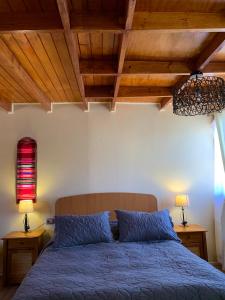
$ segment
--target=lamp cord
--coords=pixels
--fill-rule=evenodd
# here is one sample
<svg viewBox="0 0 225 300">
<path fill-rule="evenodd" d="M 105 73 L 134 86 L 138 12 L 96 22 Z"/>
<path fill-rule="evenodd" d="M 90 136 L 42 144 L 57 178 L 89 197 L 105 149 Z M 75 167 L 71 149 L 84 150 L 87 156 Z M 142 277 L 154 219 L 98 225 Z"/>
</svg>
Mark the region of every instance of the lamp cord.
<svg viewBox="0 0 225 300">
<path fill-rule="evenodd" d="M 40 227 L 46 224 L 45 222 L 39 225 L 39 226 L 34 229 L 35 230 L 39 229 Z"/>
</svg>

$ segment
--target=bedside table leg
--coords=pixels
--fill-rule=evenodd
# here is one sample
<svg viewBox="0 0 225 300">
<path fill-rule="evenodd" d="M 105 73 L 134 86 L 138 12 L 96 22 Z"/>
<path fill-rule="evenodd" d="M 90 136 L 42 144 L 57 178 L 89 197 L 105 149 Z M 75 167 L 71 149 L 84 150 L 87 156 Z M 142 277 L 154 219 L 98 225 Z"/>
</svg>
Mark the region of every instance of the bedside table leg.
<svg viewBox="0 0 225 300">
<path fill-rule="evenodd" d="M 7 245 L 8 241 L 6 240 L 4 240 L 3 243 L 3 286 L 6 286 L 7 284 Z"/>
<path fill-rule="evenodd" d="M 206 234 L 204 231 L 203 236 L 203 252 L 204 258 L 207 262 L 208 261 L 208 257 L 207 246 Z"/>
</svg>

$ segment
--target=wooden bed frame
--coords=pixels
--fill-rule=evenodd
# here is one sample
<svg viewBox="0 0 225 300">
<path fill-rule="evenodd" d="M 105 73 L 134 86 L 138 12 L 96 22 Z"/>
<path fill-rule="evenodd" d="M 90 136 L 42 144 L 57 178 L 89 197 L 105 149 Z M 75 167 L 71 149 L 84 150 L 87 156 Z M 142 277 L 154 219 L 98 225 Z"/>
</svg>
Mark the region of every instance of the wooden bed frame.
<svg viewBox="0 0 225 300">
<path fill-rule="evenodd" d="M 111 211 L 111 219 L 115 219 L 115 215 L 114 210 L 117 209 L 127 210 L 142 211 L 152 212 L 153 211 L 157 211 L 157 200 L 155 196 L 150 194 L 128 193 L 95 193 L 91 194 L 76 195 L 60 198 L 56 201 L 55 208 L 55 215 L 82 215 L 91 214 L 104 211 Z"/>
</svg>

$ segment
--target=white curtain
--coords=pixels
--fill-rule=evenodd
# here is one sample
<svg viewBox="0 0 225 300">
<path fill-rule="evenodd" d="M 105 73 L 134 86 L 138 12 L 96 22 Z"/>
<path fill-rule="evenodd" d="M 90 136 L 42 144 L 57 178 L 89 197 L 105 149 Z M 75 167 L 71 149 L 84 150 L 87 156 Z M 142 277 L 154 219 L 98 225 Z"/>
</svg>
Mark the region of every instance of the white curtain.
<svg viewBox="0 0 225 300">
<path fill-rule="evenodd" d="M 215 114 L 214 138 L 214 155 L 215 153 L 214 161 L 215 175 L 214 173 L 215 183 L 215 223 L 216 245 L 217 257 L 218 261 L 222 264 L 223 269 L 225 270 L 225 210 L 225 113 Z"/>
</svg>

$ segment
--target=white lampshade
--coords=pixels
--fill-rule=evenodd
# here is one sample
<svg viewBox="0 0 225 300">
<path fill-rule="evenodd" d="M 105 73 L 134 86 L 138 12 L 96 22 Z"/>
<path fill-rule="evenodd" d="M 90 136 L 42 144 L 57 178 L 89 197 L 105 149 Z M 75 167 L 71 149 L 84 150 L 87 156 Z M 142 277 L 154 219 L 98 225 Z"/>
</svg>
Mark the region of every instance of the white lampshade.
<svg viewBox="0 0 225 300">
<path fill-rule="evenodd" d="M 176 195 L 175 204 L 177 207 L 185 207 L 189 206 L 189 199 L 188 195 L 184 194 L 182 195 Z"/>
<path fill-rule="evenodd" d="M 31 200 L 21 200 L 19 203 L 19 212 L 22 213 L 28 213 L 33 212 L 34 208 L 33 207 L 33 201 Z"/>
</svg>

